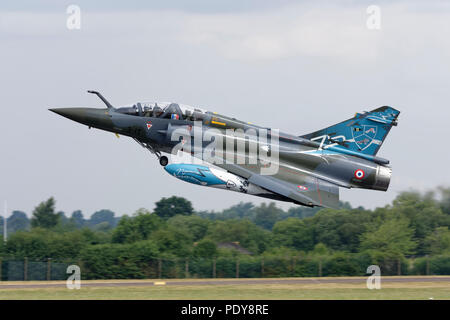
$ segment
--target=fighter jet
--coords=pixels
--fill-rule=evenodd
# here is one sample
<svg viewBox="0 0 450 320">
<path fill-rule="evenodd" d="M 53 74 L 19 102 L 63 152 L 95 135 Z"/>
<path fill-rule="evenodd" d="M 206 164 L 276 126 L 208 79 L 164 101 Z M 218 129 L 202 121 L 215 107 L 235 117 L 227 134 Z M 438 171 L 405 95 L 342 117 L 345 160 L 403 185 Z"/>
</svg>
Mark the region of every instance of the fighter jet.
<svg viewBox="0 0 450 320">
<path fill-rule="evenodd" d="M 388 189 L 392 171 L 388 160 L 377 156 L 379 150 L 391 128 L 396 125 L 400 111 L 388 106 L 383 106 L 368 112 L 356 113 L 352 118 L 311 133 L 300 135 L 289 134 L 278 130 L 267 128 L 195 107 L 176 103 L 160 102 L 140 102 L 115 108 L 98 91 L 87 91 L 98 96 L 107 108 L 54 108 L 49 110 L 87 126 L 130 137 L 143 147 L 155 154 L 160 163 L 169 174 L 184 181 L 198 185 L 224 189 L 311 207 L 318 206 L 335 208 L 339 207 L 339 188 L 359 188 L 384 191 Z M 168 156 L 186 151 L 194 161 L 187 163 L 170 162 Z"/>
</svg>

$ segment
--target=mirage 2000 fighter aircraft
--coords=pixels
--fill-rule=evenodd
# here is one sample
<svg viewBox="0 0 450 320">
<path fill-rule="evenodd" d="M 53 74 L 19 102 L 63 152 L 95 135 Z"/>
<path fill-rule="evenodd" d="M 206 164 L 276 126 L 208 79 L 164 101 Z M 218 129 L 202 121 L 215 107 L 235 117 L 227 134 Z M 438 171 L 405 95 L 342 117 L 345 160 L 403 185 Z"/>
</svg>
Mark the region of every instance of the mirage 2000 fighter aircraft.
<svg viewBox="0 0 450 320">
<path fill-rule="evenodd" d="M 339 187 L 369 189 L 387 191 L 392 173 L 388 160 L 376 156 L 391 127 L 397 125 L 399 111 L 389 106 L 383 106 L 369 112 L 357 113 L 352 118 L 315 132 L 299 136 L 285 133 L 281 131 L 263 127 L 195 107 L 174 103 L 139 102 L 131 105 L 115 108 L 97 91 L 87 91 L 98 96 L 105 104 L 107 108 L 58 108 L 50 110 L 60 115 L 88 126 L 130 137 L 156 155 L 160 163 L 168 173 L 179 179 L 202 186 L 214 187 L 307 206 L 339 207 Z M 198 163 L 169 163 L 169 158 L 161 153 L 175 154 L 181 151 L 189 153 Z"/>
</svg>

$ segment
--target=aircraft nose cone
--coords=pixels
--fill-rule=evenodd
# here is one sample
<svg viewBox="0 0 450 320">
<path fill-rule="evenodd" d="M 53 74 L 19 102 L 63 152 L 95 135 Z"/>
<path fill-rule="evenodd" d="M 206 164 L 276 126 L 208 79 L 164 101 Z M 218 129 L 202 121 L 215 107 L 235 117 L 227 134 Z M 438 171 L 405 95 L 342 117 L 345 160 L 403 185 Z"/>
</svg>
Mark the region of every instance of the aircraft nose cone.
<svg viewBox="0 0 450 320">
<path fill-rule="evenodd" d="M 109 130 L 113 127 L 111 119 L 106 109 L 82 108 L 53 108 L 48 110 L 72 120 L 86 125 L 106 130 Z"/>
<path fill-rule="evenodd" d="M 82 121 L 85 116 L 85 112 L 86 111 L 81 108 L 53 108 L 48 110 L 51 111 L 62 116 L 67 118 L 78 122 L 82 122 Z"/>
</svg>

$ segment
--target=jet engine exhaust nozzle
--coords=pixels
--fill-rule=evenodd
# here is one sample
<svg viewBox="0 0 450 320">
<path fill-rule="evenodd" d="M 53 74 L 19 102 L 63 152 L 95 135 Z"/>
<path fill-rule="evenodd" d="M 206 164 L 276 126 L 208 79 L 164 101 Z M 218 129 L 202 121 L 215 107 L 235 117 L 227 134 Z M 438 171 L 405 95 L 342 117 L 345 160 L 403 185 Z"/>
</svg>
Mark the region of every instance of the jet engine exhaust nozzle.
<svg viewBox="0 0 450 320">
<path fill-rule="evenodd" d="M 383 191 L 387 191 L 387 190 L 389 186 L 392 173 L 392 169 L 390 167 L 384 166 L 379 165 L 378 167 L 377 165 L 377 170 L 376 174 L 375 183 L 373 187 L 373 189 Z"/>
</svg>

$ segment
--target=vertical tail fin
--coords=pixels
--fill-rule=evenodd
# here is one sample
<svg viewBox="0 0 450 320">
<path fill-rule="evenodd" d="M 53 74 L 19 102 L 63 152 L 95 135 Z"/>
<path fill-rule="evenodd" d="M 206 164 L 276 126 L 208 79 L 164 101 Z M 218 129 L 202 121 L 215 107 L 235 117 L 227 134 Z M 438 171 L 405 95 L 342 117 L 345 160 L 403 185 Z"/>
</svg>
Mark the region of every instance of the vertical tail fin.
<svg viewBox="0 0 450 320">
<path fill-rule="evenodd" d="M 301 136 L 304 138 L 320 142 L 323 145 L 337 143 L 353 151 L 357 151 L 369 155 L 376 155 L 384 140 L 392 127 L 397 125 L 397 117 L 401 112 L 389 106 L 384 106 L 368 112 L 362 113 L 358 113 L 352 118 L 329 127 Z"/>
</svg>

